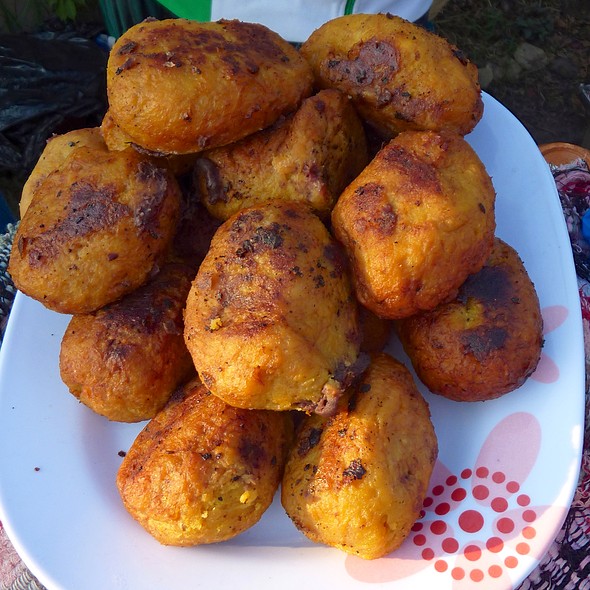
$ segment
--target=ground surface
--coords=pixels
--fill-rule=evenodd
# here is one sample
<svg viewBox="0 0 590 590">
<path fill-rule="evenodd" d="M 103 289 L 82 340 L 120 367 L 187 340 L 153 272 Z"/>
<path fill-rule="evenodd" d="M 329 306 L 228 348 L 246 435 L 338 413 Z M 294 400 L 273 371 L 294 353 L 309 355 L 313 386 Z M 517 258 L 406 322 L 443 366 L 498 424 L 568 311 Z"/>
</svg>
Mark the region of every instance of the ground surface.
<svg viewBox="0 0 590 590">
<path fill-rule="evenodd" d="M 485 90 L 500 101 L 518 117 L 539 144 L 556 141 L 564 141 L 590 147 L 590 111 L 581 97 L 580 85 L 590 83 L 590 1 L 583 0 L 449 0 L 433 19 L 434 31 L 447 38 L 465 52 L 471 60 L 494 77 L 489 84 L 484 84 Z M 510 72 L 510 65 L 515 52 L 524 42 L 544 50 L 546 61 L 536 69 L 522 69 L 519 73 Z"/>
</svg>

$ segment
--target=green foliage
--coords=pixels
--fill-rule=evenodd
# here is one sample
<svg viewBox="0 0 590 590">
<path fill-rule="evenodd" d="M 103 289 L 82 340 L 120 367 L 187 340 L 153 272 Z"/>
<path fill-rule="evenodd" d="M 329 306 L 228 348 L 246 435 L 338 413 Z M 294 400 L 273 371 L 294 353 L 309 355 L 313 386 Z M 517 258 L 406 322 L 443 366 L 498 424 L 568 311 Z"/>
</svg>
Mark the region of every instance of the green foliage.
<svg viewBox="0 0 590 590">
<path fill-rule="evenodd" d="M 52 13 L 62 20 L 66 21 L 69 20 L 75 20 L 79 8 L 85 7 L 87 3 L 86 0 L 47 0 L 48 6 Z"/>
<path fill-rule="evenodd" d="M 0 0 L 0 29 L 15 33 L 36 28 L 44 19 L 55 16 L 64 21 L 74 21 L 79 15 L 80 10 L 92 5 L 96 5 L 97 0 Z"/>
<path fill-rule="evenodd" d="M 545 41 L 554 31 L 555 10 L 545 6 L 532 5 L 514 20 L 514 27 L 516 32 L 525 40 L 531 42 Z"/>
</svg>

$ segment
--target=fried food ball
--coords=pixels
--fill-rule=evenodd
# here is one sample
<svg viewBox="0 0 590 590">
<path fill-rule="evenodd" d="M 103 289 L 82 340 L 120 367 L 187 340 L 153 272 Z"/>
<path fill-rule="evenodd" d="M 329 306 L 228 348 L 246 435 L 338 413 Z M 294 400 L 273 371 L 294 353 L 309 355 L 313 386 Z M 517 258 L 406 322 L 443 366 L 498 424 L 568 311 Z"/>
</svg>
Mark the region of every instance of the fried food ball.
<svg viewBox="0 0 590 590">
<path fill-rule="evenodd" d="M 312 66 L 317 85 L 322 88 L 330 87 L 337 88 L 351 97 L 361 117 L 389 138 L 403 130 L 450 130 L 464 135 L 470 132 L 481 118 L 483 110 L 477 67 L 466 59 L 463 53 L 443 38 L 399 17 L 388 14 L 352 14 L 330 20 L 315 31 L 301 47 L 301 53 Z"/>
<path fill-rule="evenodd" d="M 303 203 L 277 202 L 244 209 L 225 222 L 216 233 L 187 298 L 185 314 L 185 339 L 200 377 L 211 391 L 228 403 L 243 408 L 329 412 L 333 410 L 337 399 L 358 370 L 360 337 L 357 309 L 344 256 L 318 217 Z"/>
<path fill-rule="evenodd" d="M 116 483 L 126 509 L 137 522 L 162 544 L 184 546 L 214 543 L 232 538 L 255 524 L 270 505 L 280 482 L 287 450 L 292 437 L 289 413 L 241 410 L 228 405 L 212 394 L 197 380 L 193 380 L 172 397 L 171 401 L 144 429 L 133 442 L 118 471 Z"/>
<path fill-rule="evenodd" d="M 111 115 L 124 132 L 138 145 L 155 152 L 184 154 L 227 144 L 260 130 L 275 122 L 280 116 L 295 110 L 303 98 L 311 94 L 313 77 L 309 66 L 292 45 L 262 25 L 237 21 L 198 22 L 182 19 L 152 20 L 144 21 L 132 27 L 119 38 L 111 50 L 107 65 L 107 90 Z"/>
<path fill-rule="evenodd" d="M 89 314 L 80 314 L 72 317 L 62 339 L 59 366 L 62 380 L 77 399 L 97 413 L 113 421 L 136 422 L 152 418 L 161 410 L 177 387 L 188 379 L 195 370 L 184 341 L 183 310 L 194 274 L 192 266 L 169 262 L 150 282 L 115 302 Z"/>
<path fill-rule="evenodd" d="M 153 159 L 155 165 L 161 167 L 167 167 L 174 175 L 179 176 L 191 172 L 197 158 L 197 154 L 184 154 L 180 155 L 172 154 L 163 154 L 159 152 L 152 152 L 143 148 L 135 143 L 132 138 L 119 127 L 108 109 L 101 123 L 100 131 L 109 150 L 118 151 L 133 148 Z"/>
<path fill-rule="evenodd" d="M 324 90 L 304 101 L 296 113 L 276 125 L 233 144 L 203 153 L 195 167 L 194 179 L 203 203 L 214 216 L 225 220 L 242 208 L 277 199 L 308 202 L 321 217 L 327 217 L 343 189 L 368 163 L 367 147 L 363 126 L 348 98 L 336 90 Z"/>
<path fill-rule="evenodd" d="M 53 136 L 48 140 L 45 147 L 33 169 L 23 186 L 19 207 L 20 218 L 24 216 L 36 191 L 48 175 L 61 166 L 72 152 L 80 147 L 87 147 L 97 149 L 105 148 L 100 128 L 85 128 L 71 131 L 67 133 Z"/>
<path fill-rule="evenodd" d="M 332 212 L 332 228 L 335 235 L 344 245 L 352 264 L 355 289 L 360 302 L 380 317 L 398 319 L 436 307 L 439 303 L 455 296 L 458 288 L 468 276 L 482 267 L 492 248 L 495 228 L 495 194 L 492 182 L 477 154 L 459 134 L 409 131 L 400 134 L 383 148 L 365 169 L 343 192 Z"/>
<path fill-rule="evenodd" d="M 408 535 L 421 510 L 438 451 L 438 445 L 428 406 L 407 369 L 387 354 L 382 353 L 374 356 L 369 367 L 357 385 L 340 400 L 336 414 L 329 418 L 313 415 L 304 417 L 287 461 L 281 488 L 281 503 L 297 528 L 313 541 L 333 546 L 365 559 L 379 558 L 398 548 Z"/>
<path fill-rule="evenodd" d="M 9 271 L 17 288 L 54 311 L 72 314 L 91 312 L 136 289 L 156 271 L 166 255 L 175 233 L 178 220 L 181 194 L 177 181 L 166 169 L 159 168 L 132 149 L 110 153 L 104 144 L 98 147 L 82 146 L 71 149 L 68 157 L 37 185 L 31 202 L 17 230 L 9 264 Z"/>
<path fill-rule="evenodd" d="M 517 252 L 497 237 L 492 252 L 483 268 L 469 277 L 461 287 L 455 299 L 432 310 L 400 321 L 397 325 L 400 339 L 420 379 L 432 392 L 457 401 L 483 401 L 499 397 L 519 387 L 534 371 L 540 358 L 543 341 L 543 327 L 539 300 L 534 286 Z"/>
</svg>

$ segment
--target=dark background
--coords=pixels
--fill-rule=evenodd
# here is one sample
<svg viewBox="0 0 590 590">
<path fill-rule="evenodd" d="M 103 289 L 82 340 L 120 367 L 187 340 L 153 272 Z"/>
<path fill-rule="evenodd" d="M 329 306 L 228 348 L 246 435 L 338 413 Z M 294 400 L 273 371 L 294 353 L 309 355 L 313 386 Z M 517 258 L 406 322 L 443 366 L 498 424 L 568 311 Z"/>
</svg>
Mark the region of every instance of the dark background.
<svg viewBox="0 0 590 590">
<path fill-rule="evenodd" d="M 543 50 L 547 61 L 537 69 L 523 70 L 512 76 L 507 73 L 494 78 L 484 89 L 500 101 L 520 119 L 538 144 L 561 141 L 573 143 L 590 149 L 590 104 L 583 98 L 581 85 L 590 84 L 590 0 L 449 0 L 441 3 L 434 2 L 434 6 L 444 4 L 443 8 L 432 19 L 435 31 L 462 49 L 473 62 L 489 71 L 502 68 L 507 71 L 506 65 L 520 45 L 527 43 Z"/>
</svg>

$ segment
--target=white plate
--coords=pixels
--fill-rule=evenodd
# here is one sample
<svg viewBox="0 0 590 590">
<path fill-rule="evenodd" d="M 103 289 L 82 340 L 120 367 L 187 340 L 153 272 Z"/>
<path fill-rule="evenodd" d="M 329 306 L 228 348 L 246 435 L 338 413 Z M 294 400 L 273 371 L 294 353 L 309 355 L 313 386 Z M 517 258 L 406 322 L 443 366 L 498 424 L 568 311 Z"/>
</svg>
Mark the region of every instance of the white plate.
<svg viewBox="0 0 590 590">
<path fill-rule="evenodd" d="M 500 103 L 485 95 L 485 115 L 469 139 L 491 174 L 497 193 L 497 234 L 518 250 L 538 291 L 546 326 L 543 357 L 535 374 L 519 389 L 495 401 L 472 404 L 451 402 L 426 392 L 441 447 L 424 516 L 401 549 L 384 559 L 367 562 L 310 542 L 295 529 L 276 501 L 257 525 L 234 540 L 217 545 L 188 548 L 163 547 L 134 522 L 121 505 L 114 482 L 121 459 L 119 452 L 127 449 L 142 426 L 110 423 L 79 404 L 60 382 L 58 364 L 59 345 L 69 317 L 50 312 L 18 293 L 0 355 L 0 516 L 13 543 L 35 575 L 51 590 L 150 590 L 187 587 L 212 589 L 261 588 L 280 586 L 281 590 L 382 587 L 390 589 L 444 588 L 479 587 L 494 590 L 514 587 L 533 569 L 559 531 L 576 488 L 582 445 L 584 406 L 584 359 L 580 307 L 569 241 L 552 177 L 537 147 L 522 125 Z M 390 351 L 407 360 L 394 341 Z"/>
</svg>

